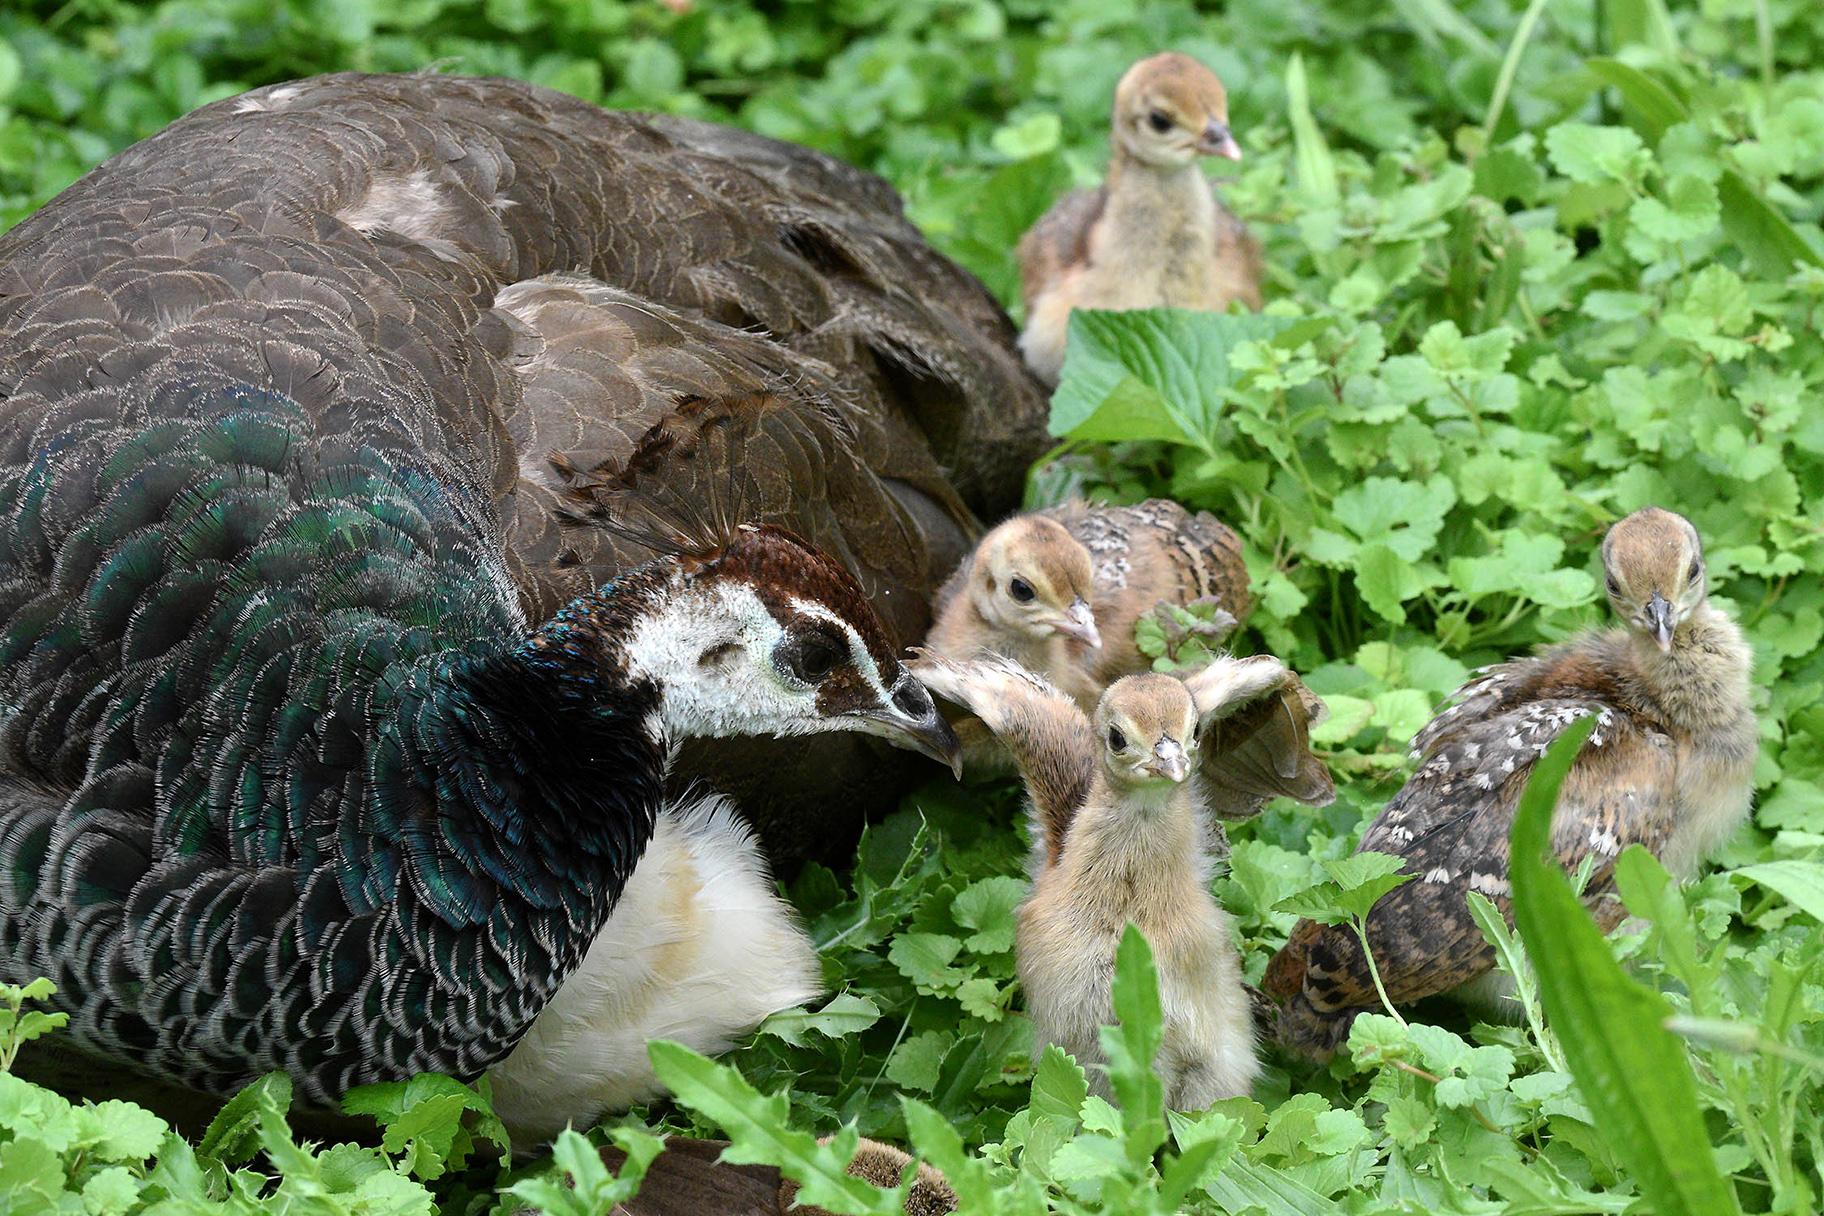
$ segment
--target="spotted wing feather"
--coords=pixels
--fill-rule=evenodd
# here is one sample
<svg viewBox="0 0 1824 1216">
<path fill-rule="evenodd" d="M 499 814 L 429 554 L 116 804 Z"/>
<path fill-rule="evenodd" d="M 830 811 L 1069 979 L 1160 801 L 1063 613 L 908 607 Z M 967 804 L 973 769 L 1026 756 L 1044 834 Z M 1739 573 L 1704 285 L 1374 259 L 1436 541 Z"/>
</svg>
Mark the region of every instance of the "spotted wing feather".
<svg viewBox="0 0 1824 1216">
<path fill-rule="evenodd" d="M 1552 845 L 1559 862 L 1574 872 L 1588 856 L 1595 864 L 1583 898 L 1605 930 L 1618 922 L 1622 911 L 1613 894 L 1612 862 L 1629 843 L 1656 848 L 1669 836 L 1676 805 L 1674 754 L 1667 735 L 1588 699 L 1536 701 L 1433 738 L 1432 750 L 1420 768 L 1364 833 L 1359 848 L 1400 856 L 1413 879 L 1382 898 L 1368 917 L 1369 941 L 1390 999 L 1403 1004 L 1452 989 L 1489 971 L 1494 957 L 1469 913 L 1467 894 L 1478 890 L 1508 914 L 1508 837 L 1519 798 L 1537 758 L 1568 723 L 1593 712 L 1599 724 L 1566 780 L 1554 822 Z M 1323 1051 L 1335 1048 L 1354 1013 L 1380 1003 L 1353 930 L 1302 921 L 1268 969 L 1264 987 L 1287 1005 L 1282 1031 L 1296 1045 Z"/>
</svg>

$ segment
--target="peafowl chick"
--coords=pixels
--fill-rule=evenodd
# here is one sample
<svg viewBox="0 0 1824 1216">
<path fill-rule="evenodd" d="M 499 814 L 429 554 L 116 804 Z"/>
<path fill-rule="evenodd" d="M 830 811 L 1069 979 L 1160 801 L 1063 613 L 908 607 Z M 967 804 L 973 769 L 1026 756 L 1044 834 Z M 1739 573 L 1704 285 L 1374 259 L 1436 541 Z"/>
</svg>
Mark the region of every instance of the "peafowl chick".
<svg viewBox="0 0 1824 1216">
<path fill-rule="evenodd" d="M 1154 499 L 1128 506 L 1074 502 L 1008 520 L 990 532 L 937 594 L 936 620 L 926 646 L 947 657 L 962 659 L 984 650 L 1008 656 L 1070 694 L 1087 713 L 1114 679 L 1148 670 L 1152 661 L 1138 649 L 1134 633 L 1140 619 L 1163 606 L 1215 601 L 1215 622 L 1206 640 L 1213 648 L 1246 617 L 1252 605 L 1239 537 L 1205 511 L 1194 514 L 1170 500 Z M 1015 601 L 1028 590 L 1034 594 L 1023 612 Z M 1071 597 L 1068 620 L 1057 606 L 1067 595 Z"/>
<path fill-rule="evenodd" d="M 1127 677 L 1108 688 L 1091 718 L 1050 684 L 1002 658 L 986 657 L 961 663 L 926 654 L 912 668 L 938 696 L 964 705 L 1001 738 L 1015 757 L 1030 796 L 1040 847 L 1032 890 L 1018 911 L 1017 964 L 1035 1034 L 1035 1051 L 1054 1042 L 1085 1064 L 1103 1062 L 1097 1028 L 1113 1021 L 1110 982 L 1118 942 L 1130 921 L 1148 938 L 1158 966 L 1165 1026 L 1157 1067 L 1174 1109 L 1200 1109 L 1219 1099 L 1247 1093 L 1257 1071 L 1252 1014 L 1228 920 L 1209 892 L 1210 860 L 1202 844 L 1198 784 L 1190 780 L 1201 739 L 1199 706 L 1183 682 L 1159 673 Z M 1231 674 L 1227 688 L 1237 702 L 1252 700 L 1282 686 L 1288 673 L 1275 659 L 1218 660 Z M 1106 1078 L 1098 1076 L 1095 1091 L 1107 1095 Z"/>
<path fill-rule="evenodd" d="M 1162 53 L 1137 62 L 1117 85 L 1111 128 L 1111 155 L 1105 185 L 1093 191 L 1074 191 L 1058 201 L 1021 240 L 1018 250 L 1027 323 L 1020 342 L 1026 362 L 1040 380 L 1055 385 L 1062 367 L 1070 312 L 1076 308 L 1117 309 L 1172 307 L 1221 311 L 1235 301 L 1258 309 L 1262 269 L 1259 243 L 1217 198 L 1196 162 L 1205 155 L 1239 160 L 1242 154 L 1229 128 L 1227 96 L 1221 81 L 1204 65 L 1184 54 Z"/>
<path fill-rule="evenodd" d="M 1027 669 L 1042 673 L 1090 707 L 1101 693 L 1081 656 L 1104 645 L 1093 607 L 1095 580 L 1089 552 L 1062 524 L 1042 514 L 1017 516 L 989 531 L 938 592 L 935 619 L 925 646 L 939 654 L 963 660 L 985 650 L 1008 657 Z"/>
<path fill-rule="evenodd" d="M 1623 918 L 1612 875 L 1615 859 L 1631 843 L 1649 847 L 1675 875 L 1685 877 L 1747 817 L 1758 736 L 1748 688 L 1753 653 L 1735 622 L 1709 602 L 1702 544 L 1692 524 L 1677 514 L 1650 506 L 1614 524 L 1601 545 L 1607 596 L 1623 627 L 1589 632 L 1539 654 L 1486 669 L 1416 736 L 1412 752 L 1420 767 L 1363 834 L 1359 848 L 1402 856 L 1413 879 L 1381 899 L 1368 918 L 1369 943 L 1391 1000 L 1401 1005 L 1447 991 L 1478 999 L 1495 961 L 1465 903 L 1468 892 L 1480 892 L 1509 914 L 1508 837 L 1517 803 L 1535 762 L 1561 730 L 1582 716 L 1595 715 L 1597 725 L 1563 785 L 1551 836 L 1556 857 L 1569 871 L 1594 861 L 1583 901 L 1606 932 Z M 1327 1056 L 1345 1037 L 1356 1013 L 1380 1006 L 1359 944 L 1351 930 L 1301 922 L 1267 970 L 1264 987 L 1284 1005 L 1280 1032 L 1291 1047 Z"/>
</svg>

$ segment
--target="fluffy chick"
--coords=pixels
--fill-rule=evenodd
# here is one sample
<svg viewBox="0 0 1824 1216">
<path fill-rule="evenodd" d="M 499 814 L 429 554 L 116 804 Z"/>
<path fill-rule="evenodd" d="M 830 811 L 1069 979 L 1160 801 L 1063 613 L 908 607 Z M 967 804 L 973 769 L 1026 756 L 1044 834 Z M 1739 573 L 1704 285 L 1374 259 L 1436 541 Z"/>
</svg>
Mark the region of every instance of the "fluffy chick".
<svg viewBox="0 0 1824 1216">
<path fill-rule="evenodd" d="M 946 657 L 964 659 L 985 651 L 1002 655 L 1051 680 L 1089 708 L 1102 691 L 1078 657 L 1103 645 L 1093 606 L 1095 586 L 1090 553 L 1062 524 L 1044 515 L 1015 516 L 989 531 L 938 592 L 934 622 L 925 646 Z"/>
<path fill-rule="evenodd" d="M 1229 128 L 1227 96 L 1221 81 L 1206 66 L 1183 54 L 1162 53 L 1135 63 L 1117 85 L 1111 127 L 1111 156 L 1105 185 L 1093 191 L 1075 191 L 1059 200 L 1021 240 L 1018 249 L 1027 322 L 1020 344 L 1028 365 L 1041 380 L 1055 384 L 1062 365 L 1069 313 L 1075 308 L 1122 309 L 1164 307 L 1221 310 L 1237 299 L 1252 309 L 1260 305 L 1261 258 L 1259 244 L 1219 201 L 1196 163 L 1204 155 L 1239 160 L 1242 154 Z"/>
<path fill-rule="evenodd" d="M 1551 834 L 1555 856 L 1570 871 L 1590 857 L 1595 865 L 1583 899 L 1605 932 L 1624 916 L 1612 879 L 1615 859 L 1628 844 L 1641 843 L 1682 879 L 1739 826 L 1749 809 L 1757 733 L 1748 687 L 1753 654 L 1736 623 L 1709 602 L 1701 542 L 1692 524 L 1677 514 L 1650 506 L 1613 525 L 1602 546 L 1608 600 L 1624 627 L 1589 632 L 1537 655 L 1486 669 L 1416 736 L 1413 750 L 1420 767 L 1361 837 L 1360 848 L 1402 856 L 1415 879 L 1383 897 L 1367 919 L 1370 945 L 1391 999 L 1402 1004 L 1471 984 L 1490 972 L 1494 961 L 1465 904 L 1469 891 L 1482 892 L 1509 916 L 1508 835 L 1521 792 L 1536 761 L 1560 730 L 1592 713 L 1598 723 L 1564 783 Z M 1334 1051 L 1358 1011 L 1379 1005 L 1359 944 L 1351 931 L 1302 921 L 1266 971 L 1266 991 L 1285 1004 L 1280 1033 L 1290 1045 L 1317 1056 Z"/>
<path fill-rule="evenodd" d="M 1010 657 L 1072 695 L 1088 713 L 1110 682 L 1150 669 L 1150 659 L 1137 649 L 1134 629 L 1141 618 L 1161 606 L 1214 600 L 1219 631 L 1205 640 L 1217 645 L 1246 617 L 1252 605 L 1239 537 L 1207 512 L 1192 513 L 1171 500 L 1154 499 L 1128 506 L 1073 502 L 1009 520 L 992 530 L 938 592 L 928 647 L 951 658 L 966 658 L 984 649 Z"/>
<path fill-rule="evenodd" d="M 1097 1028 L 1113 1021 L 1110 984 L 1116 948 L 1127 923 L 1136 924 L 1153 949 L 1160 976 L 1165 1036 L 1155 1064 L 1173 1109 L 1200 1109 L 1221 1098 L 1247 1093 L 1258 1070 L 1252 1018 L 1228 919 L 1209 893 L 1210 873 L 1192 768 L 1201 733 L 1197 705 L 1181 680 L 1154 674 L 1126 677 L 1110 687 L 1090 719 L 1064 694 L 1031 673 L 995 657 L 957 664 L 931 655 L 911 666 L 936 694 L 967 706 L 1008 745 L 1024 777 L 1044 845 L 1031 892 L 1018 911 L 1017 964 L 1035 1034 L 1035 1051 L 1054 1042 L 1086 1064 L 1103 1063 Z M 1107 1095 L 1107 1077 L 1097 1073 L 1092 1088 Z"/>
</svg>

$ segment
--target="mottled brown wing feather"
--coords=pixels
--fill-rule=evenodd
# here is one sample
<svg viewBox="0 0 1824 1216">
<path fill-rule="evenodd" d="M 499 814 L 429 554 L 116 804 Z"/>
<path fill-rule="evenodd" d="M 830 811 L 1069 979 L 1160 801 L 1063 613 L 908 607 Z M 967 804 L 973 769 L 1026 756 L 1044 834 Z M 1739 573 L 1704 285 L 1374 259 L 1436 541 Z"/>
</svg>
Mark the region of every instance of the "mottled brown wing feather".
<svg viewBox="0 0 1824 1216">
<path fill-rule="evenodd" d="M 951 660 L 921 649 L 910 670 L 937 696 L 961 706 L 977 717 L 1009 749 L 1024 781 L 1043 840 L 1048 865 L 1059 857 L 1069 826 L 1088 795 L 1100 754 L 1090 718 L 1069 697 L 1023 667 L 1003 657 L 987 654 L 965 661 Z"/>
<path fill-rule="evenodd" d="M 1154 499 L 1126 506 L 1069 502 L 1042 512 L 1063 525 L 1090 552 L 1095 588 L 1095 613 L 1104 644 L 1098 652 L 1081 651 L 1080 659 L 1103 685 L 1150 668 L 1150 660 L 1138 650 L 1134 638 L 1136 623 L 1163 603 L 1180 606 L 1211 599 L 1230 619 L 1230 630 L 1246 619 L 1252 607 L 1240 536 L 1207 512 L 1192 513 L 1171 500 Z M 1228 635 L 1224 633 L 1206 639 L 1214 646 Z"/>
<path fill-rule="evenodd" d="M 1467 893 L 1478 890 L 1509 914 L 1507 841 L 1515 808 L 1533 764 L 1551 738 L 1584 712 L 1596 712 L 1600 723 L 1563 786 L 1553 831 L 1553 850 L 1561 864 L 1574 872 L 1588 856 L 1597 861 L 1583 899 L 1605 931 L 1621 919 L 1611 880 L 1614 859 L 1630 842 L 1658 848 L 1669 834 L 1676 803 L 1675 768 L 1671 742 L 1665 735 L 1599 705 L 1545 700 L 1480 723 L 1460 744 L 1483 746 L 1479 759 L 1433 757 L 1412 778 L 1364 834 L 1360 848 L 1399 855 L 1413 879 L 1381 899 L 1368 918 L 1369 943 L 1391 1000 L 1403 1004 L 1449 990 L 1484 974 L 1494 958 L 1468 910 Z M 1322 1052 L 1335 1048 L 1354 1013 L 1379 1004 L 1359 943 L 1351 929 L 1301 922 L 1287 946 L 1268 968 L 1265 988 L 1287 1004 L 1282 1031 L 1293 1044 Z"/>
<path fill-rule="evenodd" d="M 1104 210 L 1107 197 L 1106 187 L 1072 191 L 1059 198 L 1022 238 L 1016 250 L 1021 276 L 1023 302 L 1030 313 L 1036 298 L 1053 287 L 1067 267 L 1084 263 L 1088 256 L 1088 240 L 1091 229 Z"/>
</svg>

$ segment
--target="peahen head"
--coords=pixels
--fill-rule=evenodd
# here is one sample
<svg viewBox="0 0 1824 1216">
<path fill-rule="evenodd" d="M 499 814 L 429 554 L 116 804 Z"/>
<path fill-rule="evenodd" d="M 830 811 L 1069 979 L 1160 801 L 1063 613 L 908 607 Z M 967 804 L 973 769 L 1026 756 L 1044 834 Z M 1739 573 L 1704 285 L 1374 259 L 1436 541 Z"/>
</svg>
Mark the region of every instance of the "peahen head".
<svg viewBox="0 0 1824 1216">
<path fill-rule="evenodd" d="M 649 683 L 657 693 L 661 720 L 670 739 L 748 735 L 797 735 L 836 731 L 864 731 L 956 767 L 960 745 L 924 688 L 899 662 L 894 644 L 853 576 L 838 563 L 792 534 L 772 526 L 743 524 L 711 548 L 668 556 L 630 577 L 650 584 L 632 597 L 610 588 L 579 601 L 531 639 L 532 649 L 569 648 L 579 628 L 612 654 L 629 681 Z"/>
</svg>

